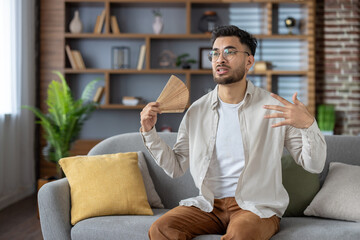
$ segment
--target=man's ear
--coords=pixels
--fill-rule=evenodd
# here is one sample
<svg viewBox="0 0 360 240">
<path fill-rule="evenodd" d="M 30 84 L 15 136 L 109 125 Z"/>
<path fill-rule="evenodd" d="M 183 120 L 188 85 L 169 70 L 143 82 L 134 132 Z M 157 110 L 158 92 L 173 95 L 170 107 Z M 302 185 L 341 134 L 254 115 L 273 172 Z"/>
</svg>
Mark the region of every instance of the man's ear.
<svg viewBox="0 0 360 240">
<path fill-rule="evenodd" d="M 246 69 L 248 72 L 253 65 L 255 61 L 254 57 L 255 56 L 251 55 L 247 58 Z"/>
</svg>

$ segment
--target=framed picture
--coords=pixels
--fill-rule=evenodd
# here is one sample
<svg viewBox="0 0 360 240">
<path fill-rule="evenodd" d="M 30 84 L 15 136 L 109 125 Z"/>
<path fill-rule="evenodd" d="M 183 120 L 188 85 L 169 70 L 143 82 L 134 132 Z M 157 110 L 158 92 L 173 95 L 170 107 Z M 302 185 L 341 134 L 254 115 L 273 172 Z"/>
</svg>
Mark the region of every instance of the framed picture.
<svg viewBox="0 0 360 240">
<path fill-rule="evenodd" d="M 207 47 L 203 47 L 199 49 L 199 69 L 210 69 L 212 68 L 211 63 L 208 59 L 208 55 L 212 48 Z"/>
</svg>

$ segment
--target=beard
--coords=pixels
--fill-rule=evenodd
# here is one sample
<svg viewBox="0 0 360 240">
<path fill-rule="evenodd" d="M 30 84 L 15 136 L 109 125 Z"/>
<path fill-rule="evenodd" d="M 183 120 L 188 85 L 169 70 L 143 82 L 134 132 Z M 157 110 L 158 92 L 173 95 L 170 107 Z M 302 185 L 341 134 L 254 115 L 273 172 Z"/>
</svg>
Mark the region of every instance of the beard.
<svg viewBox="0 0 360 240">
<path fill-rule="evenodd" d="M 218 84 L 225 85 L 235 83 L 240 81 L 244 78 L 245 74 L 245 66 L 240 66 L 240 67 L 236 69 L 234 73 L 230 76 L 218 77 L 216 77 L 216 68 L 213 73 L 214 82 Z M 225 65 L 219 65 L 221 66 L 228 67 L 230 70 L 230 67 Z"/>
</svg>

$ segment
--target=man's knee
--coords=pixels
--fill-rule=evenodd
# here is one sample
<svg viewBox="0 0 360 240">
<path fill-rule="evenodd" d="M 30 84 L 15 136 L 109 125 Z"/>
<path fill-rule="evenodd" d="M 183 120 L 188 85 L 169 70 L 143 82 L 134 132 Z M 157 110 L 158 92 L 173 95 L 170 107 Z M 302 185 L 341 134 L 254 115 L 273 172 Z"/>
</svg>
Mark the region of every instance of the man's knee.
<svg viewBox="0 0 360 240">
<path fill-rule="evenodd" d="M 255 240 L 264 239 L 261 237 L 261 233 L 258 229 L 251 227 L 252 228 L 247 228 L 237 229 L 235 228 L 229 229 L 222 239 L 223 240 Z"/>
<path fill-rule="evenodd" d="M 237 219 L 237 221 L 230 223 L 226 234 L 222 240 L 229 240 L 227 239 L 238 240 L 267 240 L 269 239 L 278 232 L 280 219 L 278 217 L 274 216 L 270 218 L 266 219 L 261 219 L 250 214 L 250 218 Z"/>
<path fill-rule="evenodd" d="M 148 232 L 149 239 L 166 239 L 166 236 L 162 234 L 163 230 L 160 228 L 165 227 L 159 223 L 157 222 L 159 221 L 155 221 L 151 226 Z"/>
<path fill-rule="evenodd" d="M 191 239 L 191 236 L 187 236 L 186 232 L 179 230 L 179 227 L 177 227 L 168 219 L 159 218 L 159 219 L 152 224 L 148 232 L 149 239 L 152 240 L 167 240 L 174 239 L 182 240 Z"/>
</svg>

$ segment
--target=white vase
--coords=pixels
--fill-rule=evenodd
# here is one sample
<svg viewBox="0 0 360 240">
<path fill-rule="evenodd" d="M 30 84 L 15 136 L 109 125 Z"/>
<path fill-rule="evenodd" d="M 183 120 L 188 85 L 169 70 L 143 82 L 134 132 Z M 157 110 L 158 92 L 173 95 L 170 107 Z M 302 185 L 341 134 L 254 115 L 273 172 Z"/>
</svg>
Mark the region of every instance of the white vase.
<svg viewBox="0 0 360 240">
<path fill-rule="evenodd" d="M 162 32 L 163 28 L 163 22 L 161 17 L 160 16 L 156 16 L 155 18 L 152 27 L 153 25 L 153 30 L 155 34 L 160 34 Z"/>
<path fill-rule="evenodd" d="M 83 28 L 83 25 L 80 19 L 79 15 L 79 11 L 75 11 L 75 14 L 73 18 L 70 23 L 69 28 L 71 33 L 81 33 Z"/>
</svg>

